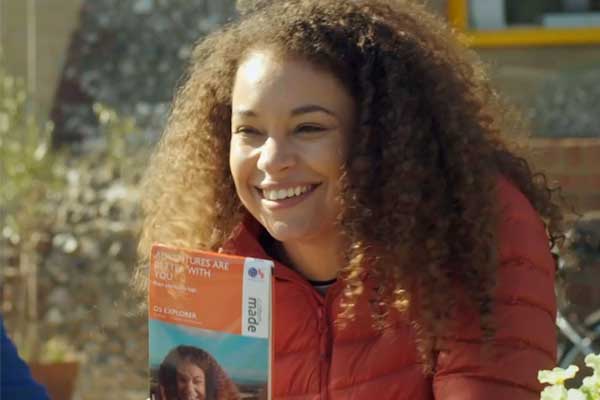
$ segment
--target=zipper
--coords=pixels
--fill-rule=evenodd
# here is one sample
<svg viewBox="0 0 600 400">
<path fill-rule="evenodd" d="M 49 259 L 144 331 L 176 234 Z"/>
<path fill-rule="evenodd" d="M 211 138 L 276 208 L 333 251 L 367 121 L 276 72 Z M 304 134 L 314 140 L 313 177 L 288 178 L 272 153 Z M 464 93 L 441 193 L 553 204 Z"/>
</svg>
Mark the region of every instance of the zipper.
<svg viewBox="0 0 600 400">
<path fill-rule="evenodd" d="M 332 354 L 333 336 L 333 320 L 329 317 L 333 311 L 333 304 L 342 288 L 342 281 L 339 280 L 332 285 L 323 296 L 304 278 L 296 272 L 288 269 L 285 273 L 274 274 L 276 279 L 295 282 L 305 289 L 316 310 L 317 326 L 319 337 L 319 370 L 320 374 L 319 381 L 320 393 L 319 400 L 329 400 L 329 377 Z"/>
<path fill-rule="evenodd" d="M 324 310 L 324 305 L 320 304 L 317 310 L 319 331 L 320 351 L 319 357 L 320 369 L 320 400 L 328 400 L 328 387 L 329 380 L 328 378 L 330 362 L 330 349 L 331 345 L 329 328 L 326 314 Z"/>
<path fill-rule="evenodd" d="M 334 328 L 333 321 L 334 319 L 330 317 L 333 311 L 333 304 L 341 288 L 341 281 L 338 281 L 329 288 L 326 293 L 324 298 L 312 286 L 313 295 L 318 297 L 318 306 L 317 313 L 319 320 L 320 342 L 321 383 L 321 391 L 320 400 L 329 400 L 329 385 L 330 379 L 329 375 L 332 358 L 333 342 L 333 332 Z"/>
</svg>

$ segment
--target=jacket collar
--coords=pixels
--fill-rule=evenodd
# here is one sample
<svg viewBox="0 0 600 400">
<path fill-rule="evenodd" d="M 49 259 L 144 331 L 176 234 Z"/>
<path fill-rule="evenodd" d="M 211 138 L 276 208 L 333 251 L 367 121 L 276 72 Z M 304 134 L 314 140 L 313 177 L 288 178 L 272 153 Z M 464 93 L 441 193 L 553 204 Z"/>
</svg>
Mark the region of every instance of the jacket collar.
<svg viewBox="0 0 600 400">
<path fill-rule="evenodd" d="M 242 221 L 235 227 L 227 240 L 221 248 L 221 251 L 228 254 L 272 260 L 275 266 L 274 271 L 275 278 L 294 281 L 301 281 L 307 284 L 309 283 L 296 271 L 274 259 L 267 253 L 260 242 L 260 238 L 265 232 L 264 227 L 253 217 L 247 212 Z"/>
</svg>

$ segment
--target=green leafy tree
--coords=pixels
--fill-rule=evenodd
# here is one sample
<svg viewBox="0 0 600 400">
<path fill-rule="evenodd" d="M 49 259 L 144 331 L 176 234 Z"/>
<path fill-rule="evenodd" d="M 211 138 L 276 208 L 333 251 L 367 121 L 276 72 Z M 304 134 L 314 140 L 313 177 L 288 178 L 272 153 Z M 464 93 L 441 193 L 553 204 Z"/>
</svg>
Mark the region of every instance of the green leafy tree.
<svg viewBox="0 0 600 400">
<path fill-rule="evenodd" d="M 3 281 L 12 277 L 18 277 L 16 289 L 8 293 L 3 293 L 3 297 L 12 296 L 8 303 L 15 309 L 14 337 L 21 350 L 27 355 L 38 354 L 37 328 L 38 314 L 37 291 L 37 262 L 35 249 L 44 239 L 39 233 L 39 228 L 51 223 L 51 215 L 46 208 L 47 204 L 46 200 L 62 185 L 58 173 L 61 156 L 49 151 L 52 127 L 49 123 L 43 124 L 36 120 L 31 111 L 24 83 L 10 75 L 0 62 L 0 176 L 2 180 L 0 187 L 0 218 L 2 239 L 4 244 L 2 277 Z"/>
</svg>

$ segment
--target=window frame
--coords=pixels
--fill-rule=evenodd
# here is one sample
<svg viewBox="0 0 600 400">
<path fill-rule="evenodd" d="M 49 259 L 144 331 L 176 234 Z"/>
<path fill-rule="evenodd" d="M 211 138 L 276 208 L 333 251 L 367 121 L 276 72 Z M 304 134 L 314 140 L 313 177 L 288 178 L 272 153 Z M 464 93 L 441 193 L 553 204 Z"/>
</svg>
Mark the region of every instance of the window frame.
<svg viewBox="0 0 600 400">
<path fill-rule="evenodd" d="M 462 34 L 462 38 L 471 46 L 480 48 L 491 47 L 545 46 L 578 45 L 600 44 L 600 27 L 580 28 L 546 28 L 542 27 L 522 28 L 510 28 L 495 30 L 471 30 L 468 25 L 468 15 L 469 11 L 468 0 L 447 0 L 447 14 L 449 22 Z"/>
</svg>

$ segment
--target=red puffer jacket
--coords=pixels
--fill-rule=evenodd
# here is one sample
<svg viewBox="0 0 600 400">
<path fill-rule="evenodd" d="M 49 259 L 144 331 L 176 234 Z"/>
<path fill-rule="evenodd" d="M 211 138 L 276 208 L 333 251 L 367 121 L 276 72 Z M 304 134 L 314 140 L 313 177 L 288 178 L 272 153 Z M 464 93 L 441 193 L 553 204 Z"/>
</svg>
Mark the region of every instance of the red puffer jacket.
<svg viewBox="0 0 600 400">
<path fill-rule="evenodd" d="M 475 314 L 465 310 L 457 320 L 459 329 L 449 333 L 437 358 L 433 376 L 424 376 L 418 363 L 413 332 L 407 323 L 401 323 L 380 333 L 373 330 L 366 302 L 357 304 L 357 319 L 345 329 L 339 330 L 332 322 L 339 311 L 340 283 L 331 287 L 324 298 L 296 272 L 280 264 L 275 267 L 275 285 L 273 393 L 275 399 L 314 400 L 373 400 L 430 400 L 538 400 L 541 388 L 536 379 L 538 370 L 554 367 L 556 347 L 554 277 L 554 266 L 543 224 L 525 197 L 508 181 L 501 179 L 498 186 L 502 212 L 499 236 L 500 266 L 498 270 L 495 316 L 497 334 L 493 343 L 493 358 L 483 358 L 478 354 L 481 346 L 478 320 Z M 269 258 L 257 240 L 262 228 L 255 222 L 247 221 L 237 228 L 232 238 L 223 248 L 225 252 L 263 258 Z"/>
</svg>

